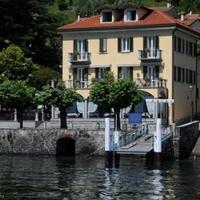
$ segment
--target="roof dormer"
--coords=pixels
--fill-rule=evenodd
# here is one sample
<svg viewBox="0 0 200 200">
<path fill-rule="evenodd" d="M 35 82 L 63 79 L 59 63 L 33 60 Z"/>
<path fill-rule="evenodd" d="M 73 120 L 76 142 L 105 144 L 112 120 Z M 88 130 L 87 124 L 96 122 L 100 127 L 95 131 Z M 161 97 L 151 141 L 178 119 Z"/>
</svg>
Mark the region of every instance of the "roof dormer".
<svg viewBox="0 0 200 200">
<path fill-rule="evenodd" d="M 114 17 L 113 10 L 107 9 L 106 10 L 102 10 L 101 13 L 100 21 L 101 23 L 105 23 L 114 22 Z"/>
<path fill-rule="evenodd" d="M 123 19 L 126 22 L 130 22 L 137 21 L 143 18 L 147 12 L 148 8 L 142 6 L 137 4 L 131 3 L 130 3 L 126 5 L 122 8 L 124 12 Z"/>
<path fill-rule="evenodd" d="M 117 10 L 116 6 L 112 5 L 107 5 L 109 4 L 105 5 L 101 7 L 97 10 L 100 14 L 100 22 L 103 23 L 111 23 L 117 20 L 118 18 L 118 8 Z"/>
<path fill-rule="evenodd" d="M 124 21 L 126 22 L 133 21 L 137 21 L 138 20 L 136 14 L 136 10 L 134 9 L 125 9 L 124 12 Z"/>
</svg>

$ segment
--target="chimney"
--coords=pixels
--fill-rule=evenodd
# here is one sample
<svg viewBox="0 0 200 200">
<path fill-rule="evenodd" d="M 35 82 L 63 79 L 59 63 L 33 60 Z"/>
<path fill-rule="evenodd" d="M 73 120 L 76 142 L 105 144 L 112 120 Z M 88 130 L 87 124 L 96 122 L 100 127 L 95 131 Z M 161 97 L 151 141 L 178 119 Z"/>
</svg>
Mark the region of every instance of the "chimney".
<svg viewBox="0 0 200 200">
<path fill-rule="evenodd" d="M 167 8 L 170 8 L 172 5 L 170 2 L 167 2 Z"/>
<path fill-rule="evenodd" d="M 80 20 L 80 14 L 78 14 L 77 19 L 78 23 Z"/>
<path fill-rule="evenodd" d="M 181 21 L 184 21 L 185 17 L 185 12 L 183 10 L 181 13 L 180 11 Z"/>
<path fill-rule="evenodd" d="M 172 1 L 170 0 L 166 0 L 167 4 L 167 8 L 168 8 L 172 7 Z"/>
</svg>

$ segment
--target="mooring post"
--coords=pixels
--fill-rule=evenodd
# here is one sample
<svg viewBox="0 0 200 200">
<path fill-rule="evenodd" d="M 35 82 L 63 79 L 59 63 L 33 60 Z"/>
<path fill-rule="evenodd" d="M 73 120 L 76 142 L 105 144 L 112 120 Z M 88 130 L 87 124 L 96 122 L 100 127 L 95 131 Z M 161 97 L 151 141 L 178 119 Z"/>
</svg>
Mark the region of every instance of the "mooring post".
<svg viewBox="0 0 200 200">
<path fill-rule="evenodd" d="M 154 132 L 154 157 L 156 160 L 160 160 L 161 156 L 162 148 L 162 133 L 161 122 L 161 118 L 157 118 L 156 121 L 156 132 Z"/>
<path fill-rule="evenodd" d="M 109 114 L 105 114 L 105 167 L 108 168 L 112 168 L 113 166 L 113 147 L 112 134 L 110 130 L 110 121 Z"/>
<path fill-rule="evenodd" d="M 115 168 L 119 168 L 120 162 L 120 156 L 117 152 L 117 150 L 119 146 L 119 141 L 120 131 L 114 131 L 114 164 Z"/>
</svg>

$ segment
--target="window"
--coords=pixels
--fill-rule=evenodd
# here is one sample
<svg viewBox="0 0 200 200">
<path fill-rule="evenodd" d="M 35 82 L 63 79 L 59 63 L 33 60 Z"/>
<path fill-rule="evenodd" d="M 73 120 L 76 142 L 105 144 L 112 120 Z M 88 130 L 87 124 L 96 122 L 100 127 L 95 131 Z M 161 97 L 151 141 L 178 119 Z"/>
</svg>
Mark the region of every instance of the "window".
<svg viewBox="0 0 200 200">
<path fill-rule="evenodd" d="M 177 68 L 178 67 L 174 66 L 174 81 L 177 81 Z"/>
<path fill-rule="evenodd" d="M 133 78 L 133 68 L 131 67 L 119 67 L 118 70 L 118 79 L 123 79 L 132 80 Z"/>
<path fill-rule="evenodd" d="M 102 12 L 102 22 L 112 22 L 112 12 L 110 11 L 106 11 L 108 12 Z"/>
<path fill-rule="evenodd" d="M 136 11 L 134 10 L 126 10 L 124 13 L 124 21 L 132 21 L 136 20 Z"/>
<path fill-rule="evenodd" d="M 133 38 L 118 38 L 118 52 L 132 52 L 133 50 Z"/>
<path fill-rule="evenodd" d="M 105 73 L 106 75 L 107 71 L 109 71 L 109 68 L 95 68 L 95 79 L 100 80 L 105 78 Z"/>
<path fill-rule="evenodd" d="M 99 43 L 99 52 L 102 53 L 106 53 L 107 51 L 107 39 L 105 38 L 100 38 Z"/>
</svg>

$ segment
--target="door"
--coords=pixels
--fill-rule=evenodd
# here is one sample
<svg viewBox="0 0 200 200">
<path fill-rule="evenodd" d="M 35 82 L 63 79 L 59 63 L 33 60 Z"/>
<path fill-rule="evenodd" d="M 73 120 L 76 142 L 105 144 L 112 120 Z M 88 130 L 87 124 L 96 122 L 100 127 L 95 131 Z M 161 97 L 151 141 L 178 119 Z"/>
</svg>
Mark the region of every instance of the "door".
<svg viewBox="0 0 200 200">
<path fill-rule="evenodd" d="M 147 69 L 147 78 L 150 80 L 155 80 L 156 78 L 156 73 L 155 66 L 148 66 Z"/>
</svg>

